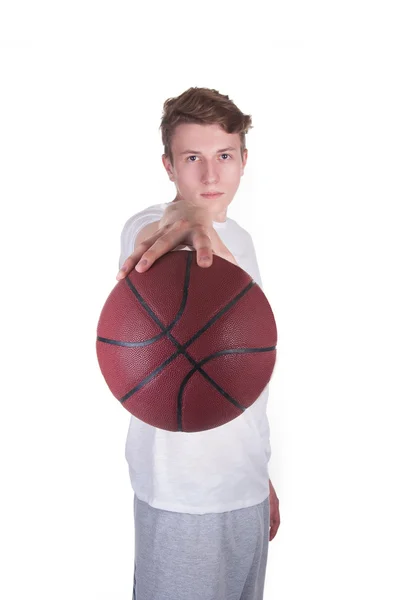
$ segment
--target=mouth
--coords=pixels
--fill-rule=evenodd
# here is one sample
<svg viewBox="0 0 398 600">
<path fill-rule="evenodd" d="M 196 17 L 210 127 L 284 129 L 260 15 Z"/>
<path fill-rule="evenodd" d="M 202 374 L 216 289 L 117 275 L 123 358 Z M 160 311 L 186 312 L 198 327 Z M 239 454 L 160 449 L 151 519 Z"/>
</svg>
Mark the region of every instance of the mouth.
<svg viewBox="0 0 398 600">
<path fill-rule="evenodd" d="M 221 192 L 213 192 L 209 193 L 204 193 L 200 195 L 206 198 L 216 198 L 224 194 Z"/>
</svg>

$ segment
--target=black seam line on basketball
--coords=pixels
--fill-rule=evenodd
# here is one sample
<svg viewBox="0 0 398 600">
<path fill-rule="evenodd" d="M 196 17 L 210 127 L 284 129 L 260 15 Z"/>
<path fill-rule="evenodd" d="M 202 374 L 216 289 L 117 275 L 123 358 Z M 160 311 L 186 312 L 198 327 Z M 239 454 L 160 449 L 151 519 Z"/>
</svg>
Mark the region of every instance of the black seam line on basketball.
<svg viewBox="0 0 398 600">
<path fill-rule="evenodd" d="M 248 286 L 243 290 L 218 313 L 200 330 L 189 341 L 184 344 L 180 344 L 172 335 L 169 331 L 164 331 L 169 340 L 177 347 L 178 351 L 173 355 L 173 359 L 177 357 L 179 354 L 184 355 L 187 360 L 195 367 L 197 367 L 198 372 L 205 376 L 205 372 L 199 367 L 197 362 L 185 349 L 217 320 L 239 300 L 241 296 L 245 294 L 256 283 L 252 280 Z M 146 378 L 141 383 L 146 383 L 159 372 L 160 369 L 165 367 L 170 361 L 170 357 L 166 361 Z M 142 387 L 139 383 L 123 397 L 120 401 L 124 401 L 137 391 Z M 206 378 L 216 387 L 217 387 L 214 381 L 206 375 Z"/>
<path fill-rule="evenodd" d="M 200 330 L 187 342 L 183 346 L 178 342 L 161 323 L 158 318 L 154 315 L 156 321 L 173 344 L 174 343 L 177 347 L 179 351 L 170 357 L 136 386 L 121 398 L 119 402 L 124 402 L 154 377 L 180 354 L 183 354 L 200 373 L 208 379 L 210 383 L 217 387 L 216 383 L 199 367 L 197 362 L 191 357 L 189 353 L 185 352 L 185 348 L 187 347 L 205 331 L 256 284 L 252 279 L 251 282 L 233 299 L 222 309 Z M 141 296 L 127 277 L 127 283 L 140 302 Z M 191 256 L 191 252 L 188 252 L 188 272 L 192 261 Z M 184 296 L 188 291 L 187 284 L 184 288 Z M 148 305 L 143 301 L 144 309 Z M 153 314 L 149 306 L 147 311 Z M 189 279 L 186 276 L 185 281 Z"/>
<path fill-rule="evenodd" d="M 174 320 L 167 327 L 163 324 L 152 310 L 144 299 L 139 293 L 137 289 L 128 277 L 125 280 L 127 284 L 136 297 L 138 301 L 162 330 L 163 334 L 167 334 L 168 331 L 172 329 L 182 316 L 185 308 L 188 296 L 188 288 L 191 269 L 192 257 L 192 252 L 188 252 L 187 265 L 184 281 L 183 294 L 179 310 Z"/>
<path fill-rule="evenodd" d="M 177 420 L 178 420 L 178 430 L 183 432 L 182 423 L 182 411 L 183 391 L 189 380 L 198 369 L 204 364 L 216 357 L 228 354 L 249 353 L 272 351 L 276 349 L 276 346 L 265 348 L 247 348 L 231 349 L 219 351 L 201 360 L 185 377 L 180 387 L 178 395 Z M 229 401 L 243 412 L 247 409 L 231 396 L 220 386 L 210 378 L 206 372 L 202 370 L 202 373 L 209 381 L 213 382 L 218 391 Z"/>
<path fill-rule="evenodd" d="M 208 329 L 219 319 L 256 284 L 253 280 L 231 300 L 200 329 L 184 344 L 180 344 L 170 333 L 170 331 L 181 317 L 187 301 L 188 293 L 188 281 L 189 277 L 185 276 L 184 291 L 182 303 L 175 319 L 167 327 L 162 323 L 155 314 L 142 297 L 134 285 L 128 278 L 126 280 L 129 287 L 140 303 L 162 330 L 163 332 L 150 340 L 146 340 L 147 343 L 166 335 L 173 344 L 188 358 L 188 356 L 184 351 Z M 122 346 L 129 346 L 135 342 L 118 342 L 115 340 L 109 340 L 105 337 L 100 340 Z M 190 269 L 191 259 L 188 265 L 187 274 Z M 143 345 L 144 342 L 136 342 L 136 344 Z M 190 251 L 188 254 L 192 254 Z"/>
<path fill-rule="evenodd" d="M 188 293 L 188 283 L 190 275 L 190 268 L 192 261 L 192 257 L 188 256 L 188 267 L 185 274 L 183 295 L 180 307 L 174 320 L 168 326 L 164 326 L 159 320 L 150 308 L 132 283 L 129 278 L 124 278 L 129 287 L 136 297 L 139 302 L 155 321 L 163 331 L 161 333 L 147 340 L 139 342 L 125 342 L 102 337 L 98 336 L 96 340 L 106 343 L 126 347 L 140 347 L 148 345 L 157 341 L 163 337 L 168 331 L 172 329 L 182 316 L 187 301 Z M 193 254 L 189 252 L 189 255 Z"/>
<path fill-rule="evenodd" d="M 191 372 L 198 370 L 210 381 L 212 382 L 207 373 L 200 368 L 202 364 L 213 358 L 224 354 L 239 353 L 251 353 L 271 351 L 275 350 L 277 346 L 270 346 L 272 347 L 261 348 L 242 348 L 219 351 L 203 359 L 198 363 L 194 363 L 194 368 Z M 178 351 L 172 355 L 151 373 L 119 400 L 121 403 L 125 402 L 128 398 L 139 390 L 177 357 L 182 352 Z M 217 387 L 219 386 L 215 383 Z"/>
<path fill-rule="evenodd" d="M 174 320 L 170 323 L 168 327 L 164 326 L 145 301 L 129 278 L 124 278 L 127 284 L 136 297 L 138 301 L 144 308 L 158 325 L 162 329 L 162 333 L 147 341 L 147 342 L 151 342 L 155 339 L 159 339 L 166 334 L 170 340 L 169 332 L 182 316 L 187 301 L 188 293 L 188 287 L 191 269 L 192 259 L 192 253 L 187 251 L 187 267 L 185 273 L 183 295 L 180 308 Z M 171 340 L 178 347 L 178 351 L 172 355 L 137 385 L 124 395 L 120 400 L 121 404 L 125 401 L 152 379 L 171 362 L 179 355 L 183 353 L 183 348 L 174 338 Z"/>
<path fill-rule="evenodd" d="M 198 330 L 194 336 L 187 342 L 182 345 L 184 349 L 190 345 L 215 322 L 220 318 L 235 304 L 240 300 L 242 296 L 246 294 L 256 283 L 253 280 L 223 308 L 202 327 L 202 329 Z"/>
<path fill-rule="evenodd" d="M 234 298 L 208 321 L 202 328 L 198 330 L 192 338 L 183 344 L 181 344 L 172 336 L 168 333 L 180 319 L 183 313 L 187 302 L 188 294 L 188 285 L 191 272 L 192 256 L 193 252 L 187 252 L 187 266 L 185 274 L 183 297 L 180 308 L 174 320 L 167 326 L 164 325 L 148 305 L 135 286 L 131 281 L 129 277 L 124 278 L 127 284 L 139 302 L 152 318 L 158 326 L 162 329 L 162 333 L 148 341 L 157 340 L 163 335 L 167 335 L 170 341 L 179 349 L 183 351 L 187 348 L 214 323 L 220 318 L 257 283 L 252 279 L 245 288 L 238 293 Z M 132 342 L 119 343 L 122 345 L 132 343 Z M 143 342 L 138 342 L 141 346 Z"/>
<path fill-rule="evenodd" d="M 187 266 L 184 284 L 183 298 L 180 310 L 176 318 L 168 328 L 163 325 L 144 300 L 128 277 L 124 279 L 128 285 L 144 308 L 148 312 L 163 331 L 163 332 L 178 349 L 178 352 L 173 355 L 136 386 L 120 399 L 120 402 L 124 402 L 127 399 L 141 387 L 151 379 L 162 369 L 181 353 L 196 367 L 198 363 L 184 350 L 191 344 L 238 301 L 244 295 L 256 284 L 252 279 L 247 286 L 209 321 L 206 325 L 193 336 L 189 341 L 182 345 L 168 332 L 181 316 L 182 310 L 186 303 L 188 292 L 188 285 L 192 261 L 192 253 L 187 251 Z M 205 376 L 205 372 L 199 367 L 197 367 L 198 372 Z M 216 385 L 210 378 L 209 381 Z"/>
<path fill-rule="evenodd" d="M 185 293 L 185 284 L 182 303 L 176 317 L 168 326 L 164 326 L 153 313 L 154 319 L 163 331 L 159 334 L 150 339 L 139 342 L 125 342 L 97 336 L 97 340 L 106 343 L 126 347 L 141 347 L 152 343 L 159 340 L 171 330 L 181 317 L 187 301 L 187 293 Z M 235 303 L 240 299 L 240 297 L 255 285 L 253 279 L 235 298 L 206 323 L 202 329 L 197 331 L 195 335 L 187 342 L 181 346 L 174 338 L 168 338 L 178 347 L 184 349 L 192 343 L 231 307 Z M 147 311 L 147 305 L 131 282 L 127 280 L 130 288 L 136 296 L 138 300 L 144 307 Z M 147 312 L 152 316 L 150 307 Z"/>
<path fill-rule="evenodd" d="M 139 382 L 141 383 L 138 384 L 123 396 L 119 401 L 122 403 L 124 402 L 136 392 L 143 387 L 170 363 L 181 353 L 177 351 L 146 377 Z"/>
<path fill-rule="evenodd" d="M 97 341 L 113 345 L 121 346 L 130 348 L 135 347 L 140 347 L 148 345 L 164 337 L 164 333 L 163 332 L 150 339 L 139 342 L 126 342 L 105 338 L 97 336 Z"/>
<path fill-rule="evenodd" d="M 178 430 L 183 432 L 182 421 L 182 412 L 183 392 L 185 387 L 189 380 L 201 367 L 195 367 L 185 376 L 178 393 L 177 414 Z M 240 404 L 215 382 L 209 377 L 204 370 L 202 373 L 206 379 L 214 385 L 220 394 L 226 398 L 226 399 L 243 412 L 247 409 L 247 408 Z"/>
<path fill-rule="evenodd" d="M 149 344 L 159 340 L 162 336 L 166 335 L 182 352 L 213 324 L 217 320 L 226 312 L 245 294 L 255 285 L 254 279 L 233 299 L 211 319 L 204 325 L 202 329 L 197 331 L 195 335 L 182 346 L 173 336 L 168 335 L 171 330 L 181 317 L 187 301 L 188 291 L 188 284 L 190 273 L 190 269 L 192 261 L 192 252 L 188 252 L 186 276 L 185 276 L 183 296 L 180 308 L 174 320 L 168 326 L 164 326 L 139 293 L 128 277 L 124 279 L 140 303 L 162 330 L 162 333 L 148 340 L 141 342 L 123 342 L 106 338 L 96 338 L 100 341 L 106 343 L 128 347 L 135 347 Z"/>
</svg>

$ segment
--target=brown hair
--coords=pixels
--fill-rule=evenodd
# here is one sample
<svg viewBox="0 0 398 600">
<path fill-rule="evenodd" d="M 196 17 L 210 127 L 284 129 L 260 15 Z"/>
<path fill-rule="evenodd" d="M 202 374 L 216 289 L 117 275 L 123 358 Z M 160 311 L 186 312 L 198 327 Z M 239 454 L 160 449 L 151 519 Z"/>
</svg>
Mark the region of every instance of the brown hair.
<svg viewBox="0 0 398 600">
<path fill-rule="evenodd" d="M 243 152 L 246 147 L 246 134 L 252 126 L 251 115 L 244 115 L 227 95 L 220 94 L 216 89 L 192 87 L 177 97 L 167 99 L 164 103 L 160 128 L 164 147 L 164 153 L 170 160 L 173 166 L 173 158 L 171 150 L 172 137 L 177 126 L 183 123 L 212 124 L 218 124 L 228 133 L 239 133 L 241 145 L 241 155 L 243 160 Z"/>
</svg>

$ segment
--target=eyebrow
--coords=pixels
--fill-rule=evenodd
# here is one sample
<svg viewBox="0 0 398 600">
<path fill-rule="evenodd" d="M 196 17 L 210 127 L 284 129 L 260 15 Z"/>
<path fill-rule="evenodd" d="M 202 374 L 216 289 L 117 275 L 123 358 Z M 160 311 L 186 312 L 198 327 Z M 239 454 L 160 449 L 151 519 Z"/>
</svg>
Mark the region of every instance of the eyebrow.
<svg viewBox="0 0 398 600">
<path fill-rule="evenodd" d="M 186 150 L 182 152 L 181 151 L 180 155 L 189 154 L 203 154 L 199 151 L 191 150 Z M 225 147 L 227 148 L 220 149 L 216 152 L 219 153 L 227 151 L 236 151 L 236 148 L 234 147 Z"/>
</svg>

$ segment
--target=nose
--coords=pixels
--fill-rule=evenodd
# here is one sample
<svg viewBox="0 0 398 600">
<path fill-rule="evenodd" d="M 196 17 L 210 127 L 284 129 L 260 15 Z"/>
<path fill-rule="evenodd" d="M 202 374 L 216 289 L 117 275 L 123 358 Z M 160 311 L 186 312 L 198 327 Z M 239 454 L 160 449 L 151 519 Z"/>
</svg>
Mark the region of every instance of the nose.
<svg viewBox="0 0 398 600">
<path fill-rule="evenodd" d="M 211 164 L 213 163 L 209 162 L 203 167 L 202 178 L 202 182 L 205 184 L 213 184 L 219 180 L 217 165 Z"/>
</svg>

